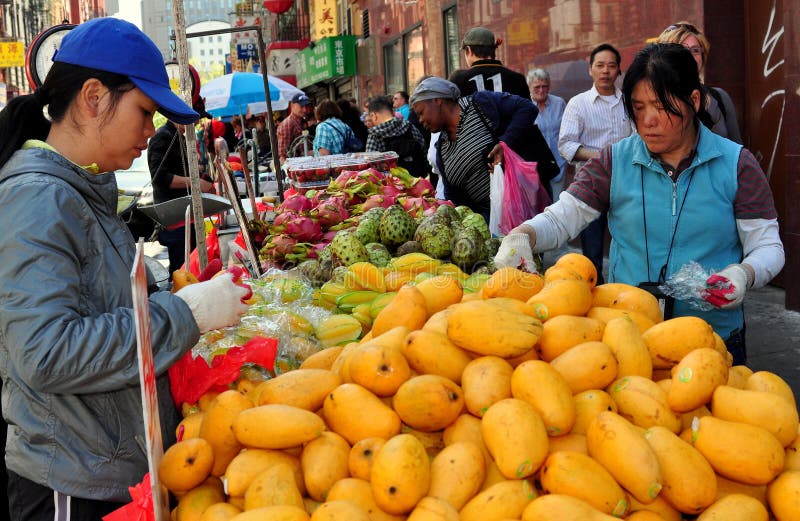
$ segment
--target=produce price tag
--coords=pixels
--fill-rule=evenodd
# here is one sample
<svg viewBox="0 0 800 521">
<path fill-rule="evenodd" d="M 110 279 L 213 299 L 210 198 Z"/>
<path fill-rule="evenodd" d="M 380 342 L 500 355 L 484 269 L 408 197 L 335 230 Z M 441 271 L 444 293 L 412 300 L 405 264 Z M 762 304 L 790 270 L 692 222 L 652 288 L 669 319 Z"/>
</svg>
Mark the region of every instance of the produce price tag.
<svg viewBox="0 0 800 521">
<path fill-rule="evenodd" d="M 157 396 L 149 316 L 149 306 L 142 237 L 138 243 L 132 271 L 130 275 L 137 340 L 138 358 L 147 454 L 155 518 L 155 521 L 169 521 L 168 497 L 164 492 L 158 476 L 158 466 L 163 455 L 163 445 Z"/>
</svg>

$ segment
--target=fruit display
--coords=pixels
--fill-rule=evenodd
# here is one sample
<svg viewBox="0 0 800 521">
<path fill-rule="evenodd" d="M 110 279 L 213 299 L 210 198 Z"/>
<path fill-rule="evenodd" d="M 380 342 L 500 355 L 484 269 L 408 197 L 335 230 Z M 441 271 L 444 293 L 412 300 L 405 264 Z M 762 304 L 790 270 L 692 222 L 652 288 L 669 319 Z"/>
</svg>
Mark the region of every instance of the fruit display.
<svg viewBox="0 0 800 521">
<path fill-rule="evenodd" d="M 444 264 L 439 259 L 400 256 L 389 261 L 406 265 L 410 279 L 389 289 L 389 277 L 369 262 L 360 259 L 346 267 L 342 278 L 360 286 L 336 308 L 352 307 L 351 314 L 327 312 L 319 325 L 324 348 L 291 369 L 262 382 L 203 397 L 184 418 L 177 443 L 167 449 L 158 471 L 177 502 L 174 519 L 228 519 L 467 520 L 755 520 L 795 521 L 800 511 L 800 421 L 791 388 L 775 374 L 734 366 L 721 340 L 705 322 L 678 317 L 664 321 L 653 295 L 623 283 L 597 285 L 592 263 L 582 255 L 567 254 L 543 275 L 504 269 L 487 276 L 475 290 L 466 291 L 462 279 L 438 271 Z M 369 315 L 369 327 L 355 317 Z"/>
</svg>

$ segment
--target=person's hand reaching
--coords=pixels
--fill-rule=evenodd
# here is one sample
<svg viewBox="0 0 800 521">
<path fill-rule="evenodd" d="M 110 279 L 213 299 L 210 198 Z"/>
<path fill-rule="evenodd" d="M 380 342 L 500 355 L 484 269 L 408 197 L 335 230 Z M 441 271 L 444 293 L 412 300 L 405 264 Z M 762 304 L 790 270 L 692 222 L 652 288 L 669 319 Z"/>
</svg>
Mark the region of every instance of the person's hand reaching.
<svg viewBox="0 0 800 521">
<path fill-rule="evenodd" d="M 536 266 L 533 259 L 533 254 L 531 246 L 530 237 L 527 233 L 513 231 L 503 239 L 494 260 L 496 268 L 511 267 L 522 269 L 531 272 L 536 272 Z"/>
<path fill-rule="evenodd" d="M 207 281 L 191 284 L 179 290 L 176 295 L 185 301 L 193 315 L 201 333 L 220 328 L 235 325 L 248 308 L 247 304 L 243 303 L 242 299 L 246 297 L 250 291 L 248 288 L 235 284 L 231 273 L 225 273 Z"/>
<path fill-rule="evenodd" d="M 707 286 L 702 295 L 705 300 L 720 309 L 730 309 L 741 305 L 748 287 L 751 283 L 751 277 L 748 269 L 741 264 L 732 264 L 715 274 L 710 276 L 706 281 Z"/>
</svg>

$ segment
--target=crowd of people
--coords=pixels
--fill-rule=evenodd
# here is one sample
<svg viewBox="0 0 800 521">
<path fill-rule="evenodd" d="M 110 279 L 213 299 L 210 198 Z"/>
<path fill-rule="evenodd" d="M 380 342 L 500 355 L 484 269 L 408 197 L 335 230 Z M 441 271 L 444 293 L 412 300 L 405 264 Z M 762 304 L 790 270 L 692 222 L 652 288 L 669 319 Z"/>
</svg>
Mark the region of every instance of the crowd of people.
<svg viewBox="0 0 800 521">
<path fill-rule="evenodd" d="M 297 156 L 393 150 L 413 176 L 440 176 L 436 194 L 490 218 L 490 172 L 504 160 L 502 142 L 536 167 L 554 203 L 504 237 L 494 265 L 534 267 L 533 254 L 556 249 L 583 233 L 582 246 L 603 277 L 604 232 L 611 232 L 608 280 L 654 288 L 692 260 L 713 272 L 702 295 L 713 308 L 702 312 L 676 300 L 671 316 L 694 315 L 706 319 L 726 343 L 736 365 L 746 361 L 743 301 L 746 290 L 766 285 L 783 267 L 784 255 L 772 193 L 757 159 L 743 146 L 731 98 L 724 90 L 704 84 L 703 73 L 711 45 L 694 24 L 677 22 L 634 56 L 620 87 L 621 55 L 611 44 L 599 44 L 588 56 L 592 88 L 566 101 L 550 93 L 550 77 L 544 69 L 534 69 L 527 77 L 505 67 L 495 56 L 501 42 L 486 28 L 472 28 L 461 42 L 467 67 L 446 78 L 425 76 L 412 90 L 370 97 L 360 110 L 354 99 L 322 100 L 315 106 L 306 94 L 295 94 L 276 132 L 279 160 Z M 43 85 L 33 94 L 12 99 L 0 114 L 0 194 L 3 262 L 0 266 L 0 341 L 3 415 L 8 427 L 5 457 L 11 520 L 96 520 L 130 501 L 129 490 L 147 471 L 137 358 L 136 331 L 129 278 L 135 253 L 134 242 L 117 215 L 116 170 L 125 169 L 147 148 L 156 202 L 188 194 L 184 134 L 202 116 L 171 92 L 160 50 L 139 28 L 117 18 L 99 18 L 79 25 L 65 36 Z M 163 440 L 172 443 L 180 416 L 170 399 L 167 369 L 195 345 L 203 332 L 235 324 L 247 308 L 241 301 L 246 291 L 227 274 L 172 292 L 159 291 L 148 298 Z M 210 119 L 200 132 L 202 156 L 231 153 L 249 134 L 263 151 L 269 151 L 265 118 L 249 115 L 226 122 Z M 176 237 L 165 234 L 172 272 L 183 262 Z M 156 110 L 169 120 L 157 131 L 152 124 Z M 199 181 L 202 191 L 213 191 L 211 178 Z M 574 180 L 567 185 L 568 170 L 574 170 Z"/>
</svg>

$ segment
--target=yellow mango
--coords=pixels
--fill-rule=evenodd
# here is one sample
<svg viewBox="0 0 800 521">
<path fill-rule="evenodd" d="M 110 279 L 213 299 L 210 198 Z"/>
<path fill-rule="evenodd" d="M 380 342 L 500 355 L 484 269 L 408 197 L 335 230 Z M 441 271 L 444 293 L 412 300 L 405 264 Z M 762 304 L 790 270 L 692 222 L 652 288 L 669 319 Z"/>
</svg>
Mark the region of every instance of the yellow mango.
<svg viewBox="0 0 800 521">
<path fill-rule="evenodd" d="M 417 438 L 423 445 L 430 458 L 434 458 L 441 450 L 445 448 L 445 444 L 443 438 L 443 431 L 441 430 L 430 432 L 414 429 L 404 424 L 400 431 L 405 434 L 409 434 Z"/>
<path fill-rule="evenodd" d="M 208 507 L 202 514 L 199 519 L 199 521 L 228 521 L 241 512 L 241 509 L 229 503 L 217 503 Z"/>
<path fill-rule="evenodd" d="M 589 390 L 577 394 L 573 396 L 575 408 L 575 420 L 572 428 L 570 432 L 572 433 L 585 435 L 589 425 L 596 415 L 605 410 L 613 412 L 619 412 L 616 403 L 607 392 L 600 390 Z"/>
<path fill-rule="evenodd" d="M 211 474 L 215 476 L 223 475 L 228 464 L 242 448 L 242 444 L 237 439 L 232 430 L 232 425 L 240 413 L 253 407 L 253 402 L 233 389 L 220 394 L 214 399 L 205 412 L 200 428 L 199 435 L 210 443 L 213 450 L 214 460 Z"/>
<path fill-rule="evenodd" d="M 304 508 L 302 496 L 296 484 L 293 470 L 288 464 L 278 463 L 265 469 L 254 478 L 244 495 L 244 511 L 263 507 L 279 505 L 286 505 Z"/>
<path fill-rule="evenodd" d="M 588 455 L 588 448 L 585 434 L 571 433 L 559 436 L 549 436 L 548 454 L 552 454 L 561 451 L 570 451 Z"/>
<path fill-rule="evenodd" d="M 431 480 L 428 495 L 445 500 L 456 510 L 460 509 L 480 490 L 486 475 L 484 457 L 480 447 L 470 442 L 457 442 L 447 446 L 431 461 Z"/>
<path fill-rule="evenodd" d="M 716 500 L 717 486 L 716 476 L 713 469 L 700 452 L 664 427 L 656 426 L 647 430 L 645 438 L 655 453 L 657 457 L 663 480 L 661 495 L 680 511 L 689 514 L 696 514 L 702 511 Z"/>
<path fill-rule="evenodd" d="M 610 305 L 621 293 L 638 289 L 643 292 L 644 290 L 635 286 L 623 283 L 603 283 L 605 284 L 598 285 L 592 289 L 592 307 L 610 307 Z"/>
<path fill-rule="evenodd" d="M 593 306 L 586 312 L 586 317 L 595 319 L 607 324 L 611 319 L 626 317 L 630 318 L 637 326 L 640 333 L 643 333 L 655 324 L 652 320 L 645 315 L 639 312 L 600 306 Z"/>
<path fill-rule="evenodd" d="M 541 359 L 549 362 L 572 347 L 588 341 L 600 341 L 603 337 L 605 323 L 596 319 L 579 316 L 565 315 L 559 315 L 544 322 L 542 329 L 542 334 L 536 346 L 537 351 Z"/>
<path fill-rule="evenodd" d="M 256 476 L 268 468 L 280 464 L 284 464 L 292 468 L 296 486 L 302 495 L 306 492 L 300 463 L 298 458 L 284 451 L 263 449 L 247 449 L 242 451 L 231 461 L 226 469 L 225 476 L 227 491 L 230 496 L 243 497 L 248 488 Z"/>
<path fill-rule="evenodd" d="M 532 349 L 541 335 L 542 326 L 539 320 L 523 313 L 493 304 L 486 300 L 477 300 L 454 305 L 448 317 L 448 336 L 455 345 L 468 351 L 482 355 L 493 355 L 505 358 L 509 358 L 521 355 Z"/>
<path fill-rule="evenodd" d="M 485 460 L 487 467 L 487 471 L 492 458 L 484 441 L 481 428 L 481 420 L 469 414 L 462 414 L 451 424 L 443 430 L 443 440 L 446 446 L 456 443 L 466 441 L 474 444 L 480 448 Z"/>
<path fill-rule="evenodd" d="M 408 521 L 460 521 L 460 517 L 458 511 L 448 502 L 438 498 L 428 496 L 421 499 L 408 517 Z"/>
<path fill-rule="evenodd" d="M 352 382 L 361 385 L 378 396 L 392 396 L 400 386 L 411 377 L 411 370 L 400 348 L 380 342 L 379 338 L 373 338 L 373 340 L 362 345 L 351 354 L 349 362 L 349 374 Z"/>
<path fill-rule="evenodd" d="M 480 417 L 490 405 L 502 399 L 511 398 L 511 377 L 514 370 L 506 360 L 495 356 L 483 356 L 470 361 L 464 368 L 461 377 L 461 386 L 463 390 L 464 400 L 467 410 L 475 416 Z"/>
<path fill-rule="evenodd" d="M 732 480 L 751 485 L 762 485 L 770 482 L 783 470 L 785 455 L 783 447 L 773 434 L 763 428 L 743 423 L 723 420 L 712 416 L 705 416 L 694 422 L 691 433 L 692 444 L 708 461 L 717 473 Z"/>
<path fill-rule="evenodd" d="M 186 439 L 199 437 L 200 428 L 204 415 L 204 411 L 198 411 L 189 414 L 183 418 L 176 429 L 176 439 L 179 441 Z"/>
<path fill-rule="evenodd" d="M 385 512 L 379 508 L 375 501 L 370 483 L 368 480 L 353 478 L 345 478 L 336 482 L 330 490 L 328 497 L 328 501 L 347 500 L 357 505 L 367 512 L 371 521 L 404 521 L 406 516 L 393 515 Z"/>
<path fill-rule="evenodd" d="M 380 400 L 377 396 L 358 384 L 342 384 L 333 391 L 326 397 L 323 408 L 325 420 L 330 429 L 344 437 L 351 445 L 363 439 L 373 437 L 388 439 L 400 432 L 401 422 L 397 413 Z"/>
<path fill-rule="evenodd" d="M 557 280 L 569 279 L 570 280 L 584 280 L 580 273 L 568 267 L 564 266 L 553 265 L 546 269 L 543 277 L 545 284 Z"/>
<path fill-rule="evenodd" d="M 650 354 L 642 338 L 639 328 L 629 315 L 609 320 L 605 325 L 602 336 L 602 342 L 609 346 L 618 364 L 617 377 L 633 375 L 651 378 L 653 369 Z"/>
<path fill-rule="evenodd" d="M 380 447 L 384 444 L 386 440 L 382 438 L 373 437 L 362 439 L 353 445 L 348 455 L 348 468 L 350 476 L 368 481 L 375 455 Z"/>
<path fill-rule="evenodd" d="M 536 496 L 536 490 L 529 480 L 521 479 L 502 481 L 494 484 L 473 497 L 460 511 L 461 521 L 500 521 L 506 519 L 518 519 L 527 506 Z"/>
<path fill-rule="evenodd" d="M 543 465 L 540 475 L 540 480 L 543 492 L 547 494 L 565 494 L 585 501 L 601 512 L 619 517 L 625 515 L 628 510 L 627 495 L 603 466 L 587 455 L 576 452 L 563 451 L 550 454 Z"/>
<path fill-rule="evenodd" d="M 738 389 L 720 384 L 714 391 L 711 403 L 711 409 L 715 417 L 725 420 L 744 423 L 766 429 L 785 447 L 795 440 L 800 424 L 797 408 L 781 395 L 769 392 Z"/>
<path fill-rule="evenodd" d="M 572 270 L 578 273 L 585 282 L 592 288 L 596 287 L 597 277 L 597 270 L 593 262 L 587 257 L 579 253 L 570 252 L 563 255 L 557 259 L 555 265 L 560 267 L 564 267 Z"/>
<path fill-rule="evenodd" d="M 447 308 L 430 316 L 421 330 L 436 332 L 447 336 L 447 322 L 451 309 Z"/>
<path fill-rule="evenodd" d="M 668 395 L 659 384 L 641 376 L 627 376 L 613 382 L 608 388 L 608 392 L 616 404 L 620 415 L 635 425 L 646 429 L 657 425 L 664 426 L 672 432 L 677 433 L 681 430 L 681 417 L 669 408 Z"/>
<path fill-rule="evenodd" d="M 604 513 L 597 509 L 587 502 L 576 497 L 562 494 L 549 494 L 538 497 L 525 508 L 522 515 L 522 521 L 549 521 L 557 519 L 563 521 L 612 521 L 619 518 Z"/>
<path fill-rule="evenodd" d="M 438 275 L 426 279 L 416 285 L 416 288 L 421 292 L 424 297 L 426 304 L 427 313 L 429 317 L 453 304 L 460 302 L 464 292 L 460 283 L 452 277 L 444 275 Z"/>
<path fill-rule="evenodd" d="M 284 449 L 298 446 L 319 436 L 325 428 L 325 423 L 317 414 L 301 408 L 286 405 L 274 404 L 257 406 L 244 411 L 237 416 L 232 425 L 232 431 L 242 445 L 253 448 L 276 449 Z"/>
<path fill-rule="evenodd" d="M 205 484 L 205 483 L 191 489 L 181 496 L 175 509 L 175 515 L 176 521 L 198 521 L 205 510 L 215 504 L 225 502 L 225 496 L 221 488 L 216 484 Z"/>
<path fill-rule="evenodd" d="M 212 445 L 203 438 L 187 438 L 172 445 L 165 451 L 158 467 L 158 473 L 161 483 L 169 490 L 175 492 L 182 492 L 187 491 L 199 485 L 208 478 L 212 470 L 214 457 Z"/>
<path fill-rule="evenodd" d="M 800 512 L 800 471 L 794 470 L 787 470 L 779 475 L 774 481 L 767 486 L 767 500 L 770 508 L 777 521 L 796 521 Z"/>
<path fill-rule="evenodd" d="M 541 290 L 544 285 L 545 281 L 542 276 L 537 273 L 528 273 L 512 267 L 505 267 L 497 270 L 491 276 L 484 284 L 481 291 L 483 298 L 506 297 L 513 298 L 524 302 Z"/>
<path fill-rule="evenodd" d="M 746 379 L 744 389 L 748 390 L 770 392 L 782 396 L 796 409 L 797 407 L 794 394 L 788 383 L 782 378 L 776 374 L 768 371 L 759 371 L 752 374 Z"/>
<path fill-rule="evenodd" d="M 312 354 L 303 360 L 300 365 L 299 369 L 321 369 L 330 370 L 334 362 L 344 348 L 344 345 L 334 346 L 323 349 Z"/>
<path fill-rule="evenodd" d="M 750 496 L 738 494 L 733 494 L 724 497 L 711 505 L 702 513 L 697 517 L 697 521 L 769 521 L 769 515 L 764 505 Z"/>
<path fill-rule="evenodd" d="M 636 499 L 643 503 L 651 502 L 657 497 L 662 487 L 662 478 L 656 454 L 644 438 L 635 427 L 621 416 L 609 411 L 605 411 L 598 414 L 590 424 L 586 434 L 589 455 L 606 468 L 620 485 L 630 492 Z"/>
<path fill-rule="evenodd" d="M 706 348 L 701 348 L 689 352 L 673 369 L 671 383 L 668 393 L 668 404 L 673 411 L 684 412 L 697 408 L 707 403 L 718 386 L 725 384 L 728 378 L 728 367 L 725 358 L 714 349 Z"/>
<path fill-rule="evenodd" d="M 617 374 L 617 362 L 611 350 L 606 344 L 596 341 L 591 341 L 580 344 L 569 349 L 554 359 L 550 363 L 553 368 L 563 376 L 574 394 L 591 389 L 603 389 L 615 379 Z"/>
<path fill-rule="evenodd" d="M 679 363 L 682 358 L 692 350 L 700 348 L 715 348 L 713 329 L 707 322 L 700 318 L 692 316 L 683 316 L 666 320 L 653 326 L 643 333 L 642 337 L 650 353 L 654 368 L 670 368 Z"/>
<path fill-rule="evenodd" d="M 403 422 L 413 428 L 425 432 L 431 432 L 443 429 L 452 423 L 460 414 L 464 406 L 463 394 L 459 386 L 447 378 L 437 375 L 421 375 L 409 379 L 400 386 L 393 398 L 393 407 Z"/>
<path fill-rule="evenodd" d="M 422 328 L 428 317 L 425 296 L 415 286 L 404 286 L 398 290 L 397 294 L 375 318 L 373 322 L 372 330 L 373 338 L 398 326 L 403 326 L 412 331 Z"/>
<path fill-rule="evenodd" d="M 507 478 L 525 478 L 532 475 L 540 468 L 548 454 L 548 440 L 547 433 L 543 420 L 534 407 L 525 401 L 513 398 L 509 398 L 492 404 L 481 419 L 481 432 L 486 445 L 502 474 Z"/>
<path fill-rule="evenodd" d="M 682 521 L 685 519 L 680 511 L 679 511 L 659 494 L 652 502 L 645 504 L 638 501 L 633 496 L 629 496 L 632 514 L 639 514 L 640 512 L 649 513 L 659 516 L 657 520 L 652 517 L 641 513 L 642 521 Z"/>
<path fill-rule="evenodd" d="M 311 411 L 316 411 L 321 407 L 327 394 L 342 383 L 339 375 L 329 370 L 321 369 L 304 369 L 300 368 L 281 374 L 274 378 L 261 383 L 256 391 L 258 399 L 257 405 L 277 404 L 288 405 Z"/>
<path fill-rule="evenodd" d="M 607 306 L 616 309 L 620 309 L 642 313 L 655 323 L 659 323 L 663 321 L 663 314 L 657 298 L 649 292 L 643 289 L 632 286 L 618 294 Z"/>
<path fill-rule="evenodd" d="M 744 365 L 735 366 L 729 367 L 728 379 L 726 385 L 744 390 L 748 378 L 754 373 L 751 369 Z"/>
<path fill-rule="evenodd" d="M 557 369 L 546 362 L 538 360 L 524 362 L 514 369 L 511 378 L 511 393 L 514 398 L 523 400 L 532 405 L 544 422 L 548 435 L 557 436 L 570 432 L 575 421 L 575 403 L 573 399 L 573 393 L 567 380 L 559 373 Z"/>
<path fill-rule="evenodd" d="M 766 506 L 767 502 L 766 491 L 767 485 L 750 485 L 727 479 L 719 474 L 715 474 L 717 485 L 717 490 L 716 501 L 730 494 L 741 494 L 748 495 L 756 499 Z"/>
<path fill-rule="evenodd" d="M 427 452 L 421 442 L 413 436 L 408 434 L 399 434 L 388 440 L 379 450 L 375 457 L 371 473 L 371 485 L 375 501 L 381 510 L 391 514 L 403 514 L 412 511 L 419 500 L 427 495 L 430 483 L 430 464 Z M 402 468 L 402 472 L 396 471 Z"/>
<path fill-rule="evenodd" d="M 454 345 L 446 335 L 446 333 L 442 333 L 423 328 L 408 334 L 403 343 L 402 352 L 410 367 L 419 374 L 434 374 L 442 376 L 460 385 L 463 372 L 472 359 L 468 353 Z"/>
<path fill-rule="evenodd" d="M 800 427 L 798 430 L 798 434 L 792 442 L 785 449 L 785 470 L 800 470 Z"/>
<path fill-rule="evenodd" d="M 352 354 L 358 350 L 363 343 L 351 342 L 343 346 L 337 346 L 342 348 L 338 355 L 334 360 L 331 366 L 330 370 L 336 374 L 338 374 L 343 384 L 344 383 L 352 383 L 349 371 L 349 364 Z"/>
<path fill-rule="evenodd" d="M 339 499 L 341 500 L 329 501 L 321 504 L 313 513 L 311 517 L 311 521 L 371 521 L 369 514 L 360 506 L 353 502 L 345 499 Z"/>
<path fill-rule="evenodd" d="M 262 521 L 266 520 L 273 521 L 310 521 L 309 515 L 303 509 L 295 506 L 283 505 L 263 507 L 243 512 L 230 520 L 233 521 Z"/>
<path fill-rule="evenodd" d="M 305 484 L 308 495 L 319 501 L 325 501 L 328 493 L 333 484 L 339 480 L 349 476 L 348 461 L 351 447 L 343 437 L 331 431 L 325 431 L 317 438 L 309 442 L 303 447 L 300 459 Z"/>
<path fill-rule="evenodd" d="M 535 307 L 538 318 L 544 322 L 556 316 L 563 315 L 571 315 L 580 316 L 585 315 L 591 306 L 592 297 L 590 285 L 586 281 L 565 279 L 554 281 L 545 285 L 542 289 L 526 301 Z"/>
</svg>

